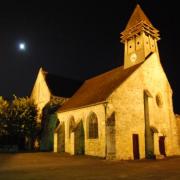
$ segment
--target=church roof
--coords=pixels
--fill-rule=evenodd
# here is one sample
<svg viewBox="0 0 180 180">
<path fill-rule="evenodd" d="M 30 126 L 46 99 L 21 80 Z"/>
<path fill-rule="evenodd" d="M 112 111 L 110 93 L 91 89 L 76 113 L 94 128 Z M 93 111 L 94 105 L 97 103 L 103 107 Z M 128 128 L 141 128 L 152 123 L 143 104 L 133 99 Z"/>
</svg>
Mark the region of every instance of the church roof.
<svg viewBox="0 0 180 180">
<path fill-rule="evenodd" d="M 57 96 L 63 97 L 67 97 L 67 98 L 72 96 L 78 89 L 82 84 L 83 83 L 76 80 L 71 79 L 62 77 L 49 73 L 45 73 L 45 79 L 48 87 L 52 95 Z"/>
<path fill-rule="evenodd" d="M 141 64 L 139 64 L 126 69 L 122 66 L 116 68 L 112 70 L 102 74 L 90 79 L 85 81 L 78 91 L 59 109 L 59 112 L 78 108 L 105 101 L 112 92 L 130 76 Z"/>
<path fill-rule="evenodd" d="M 138 24 L 142 22 L 143 22 L 150 26 L 154 26 L 152 24 L 141 8 L 140 5 L 137 5 L 132 14 L 126 26 L 125 30 L 137 25 Z"/>
</svg>

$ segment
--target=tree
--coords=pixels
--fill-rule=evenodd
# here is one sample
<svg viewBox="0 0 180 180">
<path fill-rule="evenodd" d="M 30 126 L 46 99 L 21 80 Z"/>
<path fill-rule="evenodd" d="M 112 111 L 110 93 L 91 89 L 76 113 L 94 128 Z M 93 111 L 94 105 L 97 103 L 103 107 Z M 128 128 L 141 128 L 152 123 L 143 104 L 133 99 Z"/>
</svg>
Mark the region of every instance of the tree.
<svg viewBox="0 0 180 180">
<path fill-rule="evenodd" d="M 33 100 L 28 97 L 19 98 L 15 96 L 11 104 L 9 116 L 8 127 L 8 131 L 11 136 L 18 145 L 20 149 L 23 149 L 25 146 L 25 139 L 28 140 L 29 146 L 31 149 L 33 144 L 32 143 L 35 138 L 36 134 L 37 126 L 37 120 L 36 122 L 37 116 L 37 108 Z"/>
<path fill-rule="evenodd" d="M 5 141 L 4 136 L 7 135 L 7 122 L 8 116 L 9 112 L 8 114 L 9 108 L 9 102 L 2 97 L 0 95 L 0 143 L 2 144 L 6 143 L 3 141 Z"/>
</svg>

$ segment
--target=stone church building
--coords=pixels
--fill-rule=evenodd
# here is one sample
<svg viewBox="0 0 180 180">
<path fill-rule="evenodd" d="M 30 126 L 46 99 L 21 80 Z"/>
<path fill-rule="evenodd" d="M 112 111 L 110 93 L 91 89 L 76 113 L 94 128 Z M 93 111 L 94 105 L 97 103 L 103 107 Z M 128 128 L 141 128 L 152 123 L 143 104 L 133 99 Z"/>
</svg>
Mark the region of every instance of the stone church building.
<svg viewBox="0 0 180 180">
<path fill-rule="evenodd" d="M 173 111 L 172 94 L 172 90 L 162 66 L 160 60 L 157 42 L 159 39 L 159 31 L 155 28 L 139 6 L 137 5 L 124 30 L 121 34 L 121 41 L 124 45 L 124 64 L 112 70 L 87 80 L 83 84 L 75 93 L 57 112 L 58 118 L 60 122 L 54 133 L 54 152 L 67 152 L 71 154 L 83 154 L 113 159 L 111 158 L 128 160 L 129 159 L 158 158 L 180 154 L 180 139 L 177 120 Z"/>
<path fill-rule="evenodd" d="M 42 119 L 42 113 L 43 109 L 52 99 L 56 99 L 60 101 L 62 104 L 70 98 L 77 90 L 82 84 L 82 82 L 81 82 L 66 78 L 57 76 L 57 75 L 49 73 L 46 71 L 41 67 L 38 72 L 37 77 L 34 84 L 31 94 L 31 99 L 34 100 L 35 104 L 37 105 L 38 111 L 38 120 L 37 118 L 38 123 L 41 123 Z"/>
</svg>

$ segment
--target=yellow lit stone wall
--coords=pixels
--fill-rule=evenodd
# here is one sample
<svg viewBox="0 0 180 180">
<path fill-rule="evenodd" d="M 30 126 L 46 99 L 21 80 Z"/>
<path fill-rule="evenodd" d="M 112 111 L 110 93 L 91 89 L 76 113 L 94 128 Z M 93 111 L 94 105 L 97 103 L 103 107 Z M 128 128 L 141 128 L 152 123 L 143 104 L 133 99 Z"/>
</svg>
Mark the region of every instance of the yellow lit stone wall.
<svg viewBox="0 0 180 180">
<path fill-rule="evenodd" d="M 176 137 L 177 135 L 178 144 L 180 147 L 180 115 L 176 114 L 175 119 L 176 117 L 176 126 L 177 130 L 176 133 L 177 131 Z"/>
<path fill-rule="evenodd" d="M 40 118 L 42 111 L 42 110 L 47 103 L 48 102 L 50 101 L 50 97 L 51 95 L 45 80 L 44 73 L 42 69 L 43 68 L 40 68 L 36 81 L 31 94 L 31 98 L 35 101 L 35 104 L 37 104 L 38 110 L 38 122 L 42 121 L 41 120 L 41 116 Z"/>
<path fill-rule="evenodd" d="M 54 136 L 54 142 L 55 142 L 53 146 L 54 152 L 58 152 L 58 146 L 57 148 L 58 143 L 57 145 L 58 138 L 57 137 L 58 135 L 55 131 Z"/>
<path fill-rule="evenodd" d="M 172 104 L 172 92 L 169 84 L 165 74 L 160 63 L 158 54 L 154 53 L 119 87 L 116 89 L 108 99 L 110 105 L 113 107 L 111 111 L 115 111 L 116 119 L 116 159 L 133 159 L 133 151 L 132 134 L 139 134 L 139 144 L 140 158 L 145 158 L 145 136 L 144 129 L 145 131 L 144 116 L 144 90 L 148 90 L 152 97 L 149 98 L 149 116 L 150 126 L 154 127 L 159 131 L 157 132 L 154 140 L 155 152 L 158 156 L 159 153 L 158 140 L 157 136 L 165 136 L 165 147 L 167 156 L 179 154 L 179 147 L 177 143 L 177 139 L 172 136 L 175 130 L 175 121 L 173 109 Z M 156 97 L 159 93 L 162 101 L 162 106 L 157 106 Z"/>
<path fill-rule="evenodd" d="M 69 121 L 72 116 L 74 117 L 76 124 L 82 119 L 85 133 L 85 154 L 90 155 L 104 157 L 106 156 L 106 130 L 105 125 L 106 119 L 115 113 L 115 155 L 116 159 L 122 159 L 126 160 L 130 159 L 134 159 L 133 150 L 133 145 L 132 134 L 138 134 L 139 138 L 139 151 L 140 159 L 145 158 L 145 128 L 144 105 L 144 91 L 149 94 L 148 102 L 149 110 L 149 121 L 150 127 L 156 128 L 157 132 L 154 132 L 154 152 L 156 156 L 160 155 L 159 146 L 159 136 L 165 136 L 165 150 L 167 156 L 180 155 L 180 119 L 177 124 L 177 121 L 174 115 L 172 101 L 172 91 L 167 78 L 162 67 L 157 53 L 153 53 L 144 63 L 116 89 L 114 91 L 107 99 L 107 104 L 94 105 L 65 112 L 58 113 L 58 117 L 60 121 L 65 123 L 65 151 L 71 154 L 74 154 L 74 133 L 69 133 Z M 99 139 L 88 139 L 88 130 L 87 121 L 88 115 L 92 112 L 97 114 L 99 126 L 98 125 L 99 135 Z M 55 147 L 59 145 L 56 144 Z"/>
<path fill-rule="evenodd" d="M 74 149 L 74 134 L 72 131 L 70 134 L 69 129 L 69 122 L 72 117 L 74 118 L 76 124 L 78 124 L 82 119 L 84 129 L 85 141 L 85 153 L 86 155 L 90 155 L 102 157 L 105 157 L 105 109 L 103 104 L 98 104 L 100 105 L 94 105 L 89 107 L 78 109 L 60 113 L 58 113 L 58 118 L 61 124 L 63 121 L 65 124 L 65 152 L 67 152 L 71 154 L 74 154 L 75 150 Z M 98 121 L 98 133 L 99 131 L 98 138 L 96 139 L 89 139 L 88 136 L 88 117 L 90 113 L 92 113 L 93 112 L 97 115 Z"/>
</svg>

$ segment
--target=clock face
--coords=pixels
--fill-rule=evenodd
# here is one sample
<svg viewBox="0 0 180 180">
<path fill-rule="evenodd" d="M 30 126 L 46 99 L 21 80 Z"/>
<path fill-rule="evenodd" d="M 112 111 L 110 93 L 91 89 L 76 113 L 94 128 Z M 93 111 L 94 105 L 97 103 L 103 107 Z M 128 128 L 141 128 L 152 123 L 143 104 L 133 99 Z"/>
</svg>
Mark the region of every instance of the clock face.
<svg viewBox="0 0 180 180">
<path fill-rule="evenodd" d="M 133 63 L 135 63 L 135 62 L 137 58 L 137 57 L 136 53 L 132 53 L 130 57 L 130 61 Z"/>
</svg>

